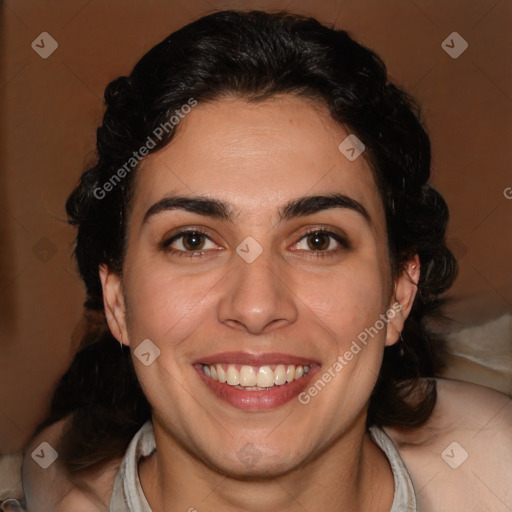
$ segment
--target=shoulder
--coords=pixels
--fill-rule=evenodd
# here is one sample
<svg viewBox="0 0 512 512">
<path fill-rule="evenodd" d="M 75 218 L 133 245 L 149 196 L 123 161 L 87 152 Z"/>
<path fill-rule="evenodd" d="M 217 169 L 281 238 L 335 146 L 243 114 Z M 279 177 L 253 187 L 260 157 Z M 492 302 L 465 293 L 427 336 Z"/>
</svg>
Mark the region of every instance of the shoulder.
<svg viewBox="0 0 512 512">
<path fill-rule="evenodd" d="M 426 424 L 416 429 L 402 430 L 388 428 L 384 429 L 395 443 L 414 482 L 421 510 L 427 511 L 434 510 L 471 511 L 500 510 L 512 502 L 512 399 L 506 395 L 486 387 L 455 380 L 437 379 L 438 399 L 432 415 Z"/>
<path fill-rule="evenodd" d="M 36 511 L 41 512 L 54 512 L 59 511 L 66 512 L 70 510 L 77 512 L 95 512 L 107 509 L 112 491 L 115 477 L 122 459 L 116 458 L 103 465 L 76 476 L 69 476 L 60 462 L 58 457 L 49 467 L 43 468 L 34 461 L 31 455 L 44 441 L 53 448 L 57 447 L 59 438 L 71 417 L 67 417 L 53 424 L 39 432 L 25 447 L 23 466 L 23 485 L 28 512 Z"/>
</svg>

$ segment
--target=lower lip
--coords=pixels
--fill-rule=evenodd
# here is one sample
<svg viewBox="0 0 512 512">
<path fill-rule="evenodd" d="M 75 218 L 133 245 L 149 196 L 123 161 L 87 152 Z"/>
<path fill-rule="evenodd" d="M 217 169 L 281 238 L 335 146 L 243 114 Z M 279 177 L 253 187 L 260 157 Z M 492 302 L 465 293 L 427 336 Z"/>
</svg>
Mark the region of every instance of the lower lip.
<svg viewBox="0 0 512 512">
<path fill-rule="evenodd" d="M 316 374 L 320 367 L 315 365 L 311 369 L 305 376 L 286 384 L 272 387 L 268 390 L 256 391 L 246 391 L 235 388 L 225 383 L 221 383 L 205 375 L 202 365 L 200 364 L 194 366 L 202 380 L 216 396 L 233 406 L 242 410 L 255 411 L 270 409 L 281 406 L 297 397 L 307 386 L 314 374 Z"/>
</svg>

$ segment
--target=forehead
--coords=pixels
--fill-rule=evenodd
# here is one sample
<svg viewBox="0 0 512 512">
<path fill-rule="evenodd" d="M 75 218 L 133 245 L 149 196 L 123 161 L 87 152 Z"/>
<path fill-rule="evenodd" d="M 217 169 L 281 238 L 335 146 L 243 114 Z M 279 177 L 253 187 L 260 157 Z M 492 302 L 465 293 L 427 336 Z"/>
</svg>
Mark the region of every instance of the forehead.
<svg viewBox="0 0 512 512">
<path fill-rule="evenodd" d="M 282 96 L 256 103 L 232 97 L 206 103 L 199 103 L 180 123 L 173 139 L 165 148 L 147 157 L 140 166 L 134 198 L 133 218 L 142 216 L 149 207 L 166 195 L 195 195 L 219 199 L 232 204 L 238 219 L 253 219 L 271 214 L 290 199 L 311 195 L 342 193 L 364 204 L 377 225 L 384 217 L 380 197 L 370 168 L 363 155 L 350 162 L 341 152 L 338 146 L 351 134 L 334 121 L 325 106 L 312 100 L 291 96 Z"/>
</svg>

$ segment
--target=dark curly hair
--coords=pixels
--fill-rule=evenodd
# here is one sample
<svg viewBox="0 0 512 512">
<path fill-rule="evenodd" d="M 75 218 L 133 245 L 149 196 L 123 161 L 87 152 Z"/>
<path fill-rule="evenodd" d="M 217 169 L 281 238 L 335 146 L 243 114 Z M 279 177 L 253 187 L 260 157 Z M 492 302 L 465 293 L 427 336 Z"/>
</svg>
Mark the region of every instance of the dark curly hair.
<svg viewBox="0 0 512 512">
<path fill-rule="evenodd" d="M 106 110 L 102 125 L 97 132 L 97 163 L 83 174 L 66 205 L 70 223 L 78 227 L 75 254 L 87 291 L 86 311 L 96 320 L 83 339 L 78 353 L 54 392 L 50 415 L 37 430 L 72 413 L 72 420 L 60 440 L 59 455 L 70 474 L 89 468 L 122 454 L 133 436 L 152 412 L 137 380 L 128 347 L 120 347 L 108 330 L 103 314 L 102 290 L 98 273 L 99 265 L 106 264 L 117 273 L 122 273 L 128 219 L 137 166 L 107 190 L 101 188 L 161 126 L 192 98 L 200 104 L 233 94 L 256 103 L 280 94 L 290 94 L 322 102 L 335 120 L 356 135 L 366 146 L 365 156 L 371 166 L 385 209 L 392 276 L 396 276 L 410 257 L 418 253 L 421 267 L 418 291 L 399 343 L 385 349 L 381 371 L 370 401 L 367 425 L 387 425 L 407 428 L 421 425 L 429 418 L 436 401 L 435 379 L 443 365 L 444 343 L 427 330 L 426 319 L 440 313 L 442 296 L 456 277 L 457 265 L 444 240 L 449 213 L 444 199 L 428 184 L 431 162 L 429 137 L 424 130 L 416 103 L 388 79 L 385 65 L 375 53 L 355 42 L 345 31 L 328 28 L 314 19 L 283 13 L 222 11 L 202 18 L 177 31 L 155 46 L 137 63 L 131 74 L 112 81 L 105 90 Z M 165 146 L 173 138 L 176 128 L 158 140 L 151 153 Z"/>
</svg>

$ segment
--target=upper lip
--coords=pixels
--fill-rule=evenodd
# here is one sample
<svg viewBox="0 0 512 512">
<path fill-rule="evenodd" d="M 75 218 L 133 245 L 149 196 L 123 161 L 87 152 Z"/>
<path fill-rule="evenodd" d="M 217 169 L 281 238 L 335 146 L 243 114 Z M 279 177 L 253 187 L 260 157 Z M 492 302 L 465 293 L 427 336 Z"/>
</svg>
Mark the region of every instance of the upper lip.
<svg viewBox="0 0 512 512">
<path fill-rule="evenodd" d="M 236 364 L 259 367 L 269 365 L 285 364 L 296 365 L 300 365 L 304 366 L 318 363 L 312 359 L 283 353 L 265 353 L 235 352 L 223 352 L 201 357 L 193 361 L 193 364 L 204 364 L 208 365 L 220 363 L 231 364 Z"/>
</svg>

